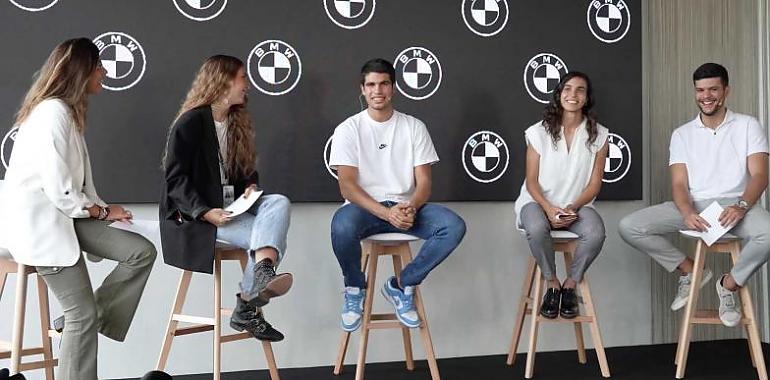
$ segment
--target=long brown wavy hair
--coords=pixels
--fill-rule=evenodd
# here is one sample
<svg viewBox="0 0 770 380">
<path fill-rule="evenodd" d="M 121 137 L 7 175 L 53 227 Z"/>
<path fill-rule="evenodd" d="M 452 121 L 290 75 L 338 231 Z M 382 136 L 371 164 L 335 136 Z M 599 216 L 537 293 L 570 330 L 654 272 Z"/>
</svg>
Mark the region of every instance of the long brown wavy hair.
<svg viewBox="0 0 770 380">
<path fill-rule="evenodd" d="M 198 71 L 186 96 L 170 128 L 169 135 L 180 116 L 189 111 L 199 107 L 216 105 L 226 96 L 240 68 L 246 67 L 240 59 L 225 55 L 216 55 L 206 59 Z M 256 150 L 250 116 L 247 109 L 247 101 L 244 97 L 244 104 L 231 105 L 227 116 L 228 130 L 227 140 L 228 152 L 226 167 L 228 177 L 249 176 L 256 169 Z M 164 167 L 168 151 L 168 142 L 163 159 Z"/>
<path fill-rule="evenodd" d="M 593 110 L 594 102 L 592 85 L 589 77 L 584 73 L 576 71 L 571 71 L 562 77 L 556 89 L 553 91 L 551 100 L 544 110 L 542 123 L 551 138 L 555 148 L 560 138 L 562 118 L 564 110 L 561 104 L 561 94 L 567 82 L 576 77 L 584 79 L 587 85 L 586 94 L 586 102 L 582 109 L 583 116 L 586 120 L 586 125 L 589 137 L 585 144 L 590 149 L 598 136 L 596 115 Z"/>
<path fill-rule="evenodd" d="M 89 80 L 91 75 L 97 68 L 99 64 L 99 50 L 92 41 L 86 38 L 76 38 L 67 40 L 57 45 L 50 54 L 41 68 L 34 76 L 34 81 L 27 93 L 16 115 L 15 125 L 20 125 L 39 103 L 47 99 L 55 98 L 59 99 L 69 106 L 71 115 L 75 122 L 77 130 L 82 133 L 85 127 Z"/>
</svg>

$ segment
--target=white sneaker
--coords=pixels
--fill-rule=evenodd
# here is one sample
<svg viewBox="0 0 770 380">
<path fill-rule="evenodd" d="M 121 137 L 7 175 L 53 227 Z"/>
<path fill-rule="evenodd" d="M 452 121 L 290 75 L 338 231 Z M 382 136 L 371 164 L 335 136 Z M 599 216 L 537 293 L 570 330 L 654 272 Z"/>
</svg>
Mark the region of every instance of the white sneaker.
<svg viewBox="0 0 770 380">
<path fill-rule="evenodd" d="M 716 283 L 716 290 L 720 300 L 719 311 L 719 317 L 723 324 L 728 327 L 734 327 L 740 324 L 742 318 L 741 307 L 738 301 L 736 293 L 725 288 L 721 285 L 723 275 Z"/>
<path fill-rule="evenodd" d="M 685 306 L 689 297 L 690 291 L 690 286 L 692 281 L 693 273 L 689 273 L 684 276 L 680 276 L 678 280 L 678 289 L 677 294 L 671 305 L 671 310 L 676 311 L 680 309 Z M 702 280 L 700 284 L 700 288 L 706 285 L 707 282 L 712 278 L 713 274 L 711 270 L 707 268 L 704 268 L 703 276 Z"/>
</svg>

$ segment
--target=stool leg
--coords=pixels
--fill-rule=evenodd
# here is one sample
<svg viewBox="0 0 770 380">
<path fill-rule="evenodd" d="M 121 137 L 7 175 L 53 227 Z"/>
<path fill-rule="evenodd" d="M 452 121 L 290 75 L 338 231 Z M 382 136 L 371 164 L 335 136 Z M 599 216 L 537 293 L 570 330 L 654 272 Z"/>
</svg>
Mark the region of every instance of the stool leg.
<svg viewBox="0 0 770 380">
<path fill-rule="evenodd" d="M 407 370 L 412 371 L 414 370 L 414 365 L 410 330 L 402 325 L 401 329 L 404 347 L 406 366 Z M 393 255 L 392 258 L 393 267 L 396 278 L 400 281 L 401 276 L 400 276 L 403 266 L 402 261 L 399 255 Z"/>
<path fill-rule="evenodd" d="M 46 380 L 53 380 L 54 378 L 52 346 L 49 334 L 50 328 L 50 317 L 49 304 L 48 289 L 42 277 L 38 275 L 37 277 L 38 301 L 40 322 L 43 356 L 45 363 L 45 376 Z"/>
<path fill-rule="evenodd" d="M 178 322 L 174 320 L 174 314 L 180 314 L 184 305 L 187 293 L 193 272 L 184 270 L 181 275 L 178 284 L 174 302 L 172 308 L 166 330 L 158 361 L 155 369 L 161 371 L 165 369 L 176 329 L 178 324 Z"/>
<path fill-rule="evenodd" d="M 28 277 L 26 273 L 26 266 L 22 264 L 18 264 L 17 268 L 17 282 L 13 331 L 11 355 L 11 375 L 19 373 L 20 369 L 22 353 L 22 348 L 24 329 L 27 286 Z"/>
<path fill-rule="evenodd" d="M 587 315 L 592 317 L 592 321 L 589 325 L 595 349 L 600 366 L 601 372 L 603 377 L 607 378 L 611 377 L 608 363 L 605 352 L 598 319 L 590 290 L 585 274 L 583 280 L 579 283 L 581 297 L 583 297 Z"/>
<path fill-rule="evenodd" d="M 440 375 L 436 359 L 426 314 L 422 300 L 421 294 L 419 287 L 415 287 L 415 304 L 421 323 L 419 328 L 423 343 L 426 355 L 426 359 L 428 363 L 432 379 L 436 380 L 440 379 Z M 409 244 L 406 243 L 398 247 L 401 263 L 405 266 L 411 262 L 412 256 Z"/>
<path fill-rule="evenodd" d="M 516 357 L 516 353 L 520 339 L 523 325 L 526 315 L 527 306 L 536 303 L 530 299 L 535 272 L 536 263 L 534 258 L 530 256 L 524 278 L 522 288 L 522 292 L 515 321 L 513 335 L 507 359 L 507 365 L 513 365 Z"/>
<path fill-rule="evenodd" d="M 533 377 L 537 340 L 539 321 L 538 322 L 539 313 L 538 313 L 541 301 L 541 295 L 544 284 L 544 280 L 540 268 L 536 266 L 535 277 L 535 291 L 533 296 L 533 300 L 530 318 L 530 328 L 529 339 L 525 371 L 525 378 L 529 379 Z"/>
<path fill-rule="evenodd" d="M 374 299 L 376 273 L 377 271 L 378 257 L 376 252 L 373 252 L 374 249 L 379 247 L 373 243 L 365 242 L 363 247 L 368 253 L 369 263 L 367 271 L 367 289 L 365 298 L 363 320 L 361 328 L 361 333 L 355 380 L 363 380 L 369 331 L 369 326 L 371 319 L 373 299 Z"/>
<path fill-rule="evenodd" d="M 217 256 L 214 260 L 214 325 L 213 348 L 213 380 L 220 380 L 221 376 L 221 339 L 222 331 L 221 320 L 222 308 L 221 285 L 221 259 Z"/>
<path fill-rule="evenodd" d="M 4 288 L 7 278 L 8 274 L 9 273 L 4 270 L 0 269 L 0 299 L 2 299 L 2 295 L 4 290 Z"/>
<path fill-rule="evenodd" d="M 680 328 L 679 344 L 676 362 L 677 364 L 676 378 L 680 379 L 684 377 L 692 329 L 692 319 L 694 318 L 697 307 L 698 298 L 705 261 L 705 253 L 706 249 L 702 239 L 697 242 L 695 258 L 692 282 L 690 287 L 690 291 L 683 320 L 683 324 Z"/>
<path fill-rule="evenodd" d="M 576 345 L 578 356 L 578 361 L 582 364 L 586 364 L 587 362 L 584 339 L 583 333 L 582 326 L 581 322 L 573 322 L 576 340 Z M 570 250 L 564 250 L 563 255 L 566 269 L 568 274 L 573 262 L 573 258 L 572 256 L 575 248 L 575 244 L 570 244 Z M 578 288 L 580 288 L 580 296 L 583 296 L 583 291 L 582 287 L 578 285 Z"/>
<path fill-rule="evenodd" d="M 745 286 L 740 289 L 740 298 L 743 306 L 744 318 L 748 318 L 750 322 L 746 327 L 748 340 L 750 347 L 750 352 L 752 359 L 752 363 L 757 370 L 758 376 L 761 380 L 768 380 L 766 366 L 762 350 L 761 338 L 758 331 L 756 320 L 756 316 L 751 296 L 748 287 Z M 740 245 L 738 242 L 733 242 L 731 246 L 730 252 L 733 264 L 738 260 Z"/>
<path fill-rule="evenodd" d="M 341 339 L 338 350 L 338 353 L 333 372 L 334 375 L 340 375 L 342 372 L 347 349 L 351 334 L 352 333 L 343 331 Z M 361 263 L 362 271 L 366 272 L 367 268 L 369 253 L 369 247 L 366 243 L 362 247 L 362 252 Z"/>
</svg>

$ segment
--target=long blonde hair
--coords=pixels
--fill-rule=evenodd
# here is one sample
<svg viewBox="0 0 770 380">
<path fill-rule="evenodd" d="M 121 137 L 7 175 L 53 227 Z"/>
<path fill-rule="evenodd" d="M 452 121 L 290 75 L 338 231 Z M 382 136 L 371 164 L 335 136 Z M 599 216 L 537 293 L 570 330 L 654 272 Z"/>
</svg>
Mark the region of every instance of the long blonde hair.
<svg viewBox="0 0 770 380">
<path fill-rule="evenodd" d="M 64 41 L 55 47 L 40 70 L 36 73 L 34 82 L 28 91 L 16 115 L 15 125 L 20 125 L 37 105 L 44 100 L 52 98 L 58 98 L 68 105 L 78 131 L 82 133 L 85 127 L 89 80 L 91 75 L 97 68 L 99 64 L 99 50 L 92 41 L 86 38 L 77 38 Z"/>
<path fill-rule="evenodd" d="M 203 106 L 212 106 L 225 97 L 240 68 L 246 67 L 240 59 L 225 55 L 216 55 L 206 59 L 197 73 L 189 91 L 176 116 L 169 133 L 178 119 L 185 113 L 193 109 Z M 228 176 L 233 177 L 250 175 L 255 169 L 256 163 L 256 151 L 251 123 L 251 119 L 246 106 L 247 102 L 244 97 L 244 104 L 230 105 L 227 117 L 228 127 L 227 144 L 229 153 L 227 159 L 226 168 Z M 164 167 L 168 153 L 168 143 L 163 159 Z"/>
</svg>

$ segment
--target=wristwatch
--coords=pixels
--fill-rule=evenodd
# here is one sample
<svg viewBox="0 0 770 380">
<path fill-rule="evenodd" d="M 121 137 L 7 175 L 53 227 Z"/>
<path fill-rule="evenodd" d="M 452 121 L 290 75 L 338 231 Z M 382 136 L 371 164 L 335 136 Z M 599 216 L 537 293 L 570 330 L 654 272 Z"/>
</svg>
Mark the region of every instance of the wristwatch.
<svg viewBox="0 0 770 380">
<path fill-rule="evenodd" d="M 735 205 L 740 208 L 744 210 L 747 210 L 749 207 L 749 203 L 746 201 L 742 199 L 739 199 L 737 203 Z"/>
</svg>

